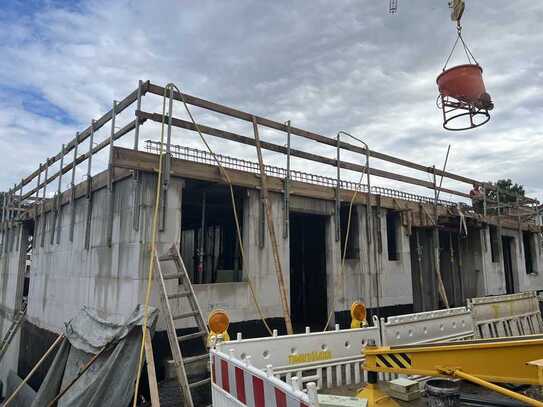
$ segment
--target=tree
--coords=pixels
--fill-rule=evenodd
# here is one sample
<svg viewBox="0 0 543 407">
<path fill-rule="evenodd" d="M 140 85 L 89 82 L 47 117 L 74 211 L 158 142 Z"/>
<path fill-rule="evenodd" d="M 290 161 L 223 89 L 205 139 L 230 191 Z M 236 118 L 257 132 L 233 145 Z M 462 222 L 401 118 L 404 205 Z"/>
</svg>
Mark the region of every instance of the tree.
<svg viewBox="0 0 543 407">
<path fill-rule="evenodd" d="M 525 192 L 524 188 L 521 184 L 513 183 L 511 179 L 502 179 L 498 180 L 496 185 L 499 192 L 499 198 L 500 204 L 504 204 L 516 202 L 517 197 L 525 197 Z M 498 201 L 498 191 L 494 190 L 488 190 L 487 193 L 487 199 L 494 201 Z"/>
<path fill-rule="evenodd" d="M 517 197 L 521 198 L 525 196 L 525 192 L 524 188 L 521 184 L 513 183 L 511 179 L 501 179 L 494 185 L 498 188 L 495 190 L 486 189 L 486 194 L 488 205 L 487 214 L 497 214 L 497 210 L 496 210 L 498 198 L 498 189 L 499 191 L 499 198 L 500 208 L 516 203 Z M 473 206 L 476 211 L 483 214 L 483 201 L 482 196 L 473 202 Z"/>
</svg>

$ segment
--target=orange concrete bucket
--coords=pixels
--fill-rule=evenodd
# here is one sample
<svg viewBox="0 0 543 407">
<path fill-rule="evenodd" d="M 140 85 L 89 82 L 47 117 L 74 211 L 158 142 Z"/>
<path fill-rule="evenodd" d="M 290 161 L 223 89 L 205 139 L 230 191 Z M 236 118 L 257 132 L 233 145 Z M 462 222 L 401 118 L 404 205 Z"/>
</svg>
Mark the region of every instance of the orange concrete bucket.
<svg viewBox="0 0 543 407">
<path fill-rule="evenodd" d="M 454 131 L 466 130 L 478 127 L 488 122 L 490 118 L 489 112 L 494 106 L 489 94 L 486 91 L 482 76 L 483 69 L 477 64 L 465 64 L 450 68 L 444 71 L 438 76 L 436 81 L 439 89 L 439 95 L 437 103 L 443 114 L 443 128 Z"/>
<path fill-rule="evenodd" d="M 442 72 L 437 78 L 437 84 L 441 95 L 455 98 L 455 99 L 469 103 L 474 103 L 478 102 L 482 95 L 486 93 L 485 86 L 482 77 L 482 69 L 479 65 L 471 64 L 466 64 L 453 67 Z"/>
</svg>

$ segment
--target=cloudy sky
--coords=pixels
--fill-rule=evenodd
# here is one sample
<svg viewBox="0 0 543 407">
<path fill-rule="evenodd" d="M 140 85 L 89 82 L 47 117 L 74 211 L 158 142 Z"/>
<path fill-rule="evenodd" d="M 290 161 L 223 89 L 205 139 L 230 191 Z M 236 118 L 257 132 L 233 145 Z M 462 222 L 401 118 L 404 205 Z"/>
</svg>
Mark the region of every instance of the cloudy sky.
<svg viewBox="0 0 543 407">
<path fill-rule="evenodd" d="M 185 92 L 280 121 L 292 120 L 293 125 L 333 137 L 340 130 L 346 130 L 365 140 L 372 149 L 428 165 L 442 166 L 448 144 L 452 144 L 448 170 L 485 181 L 508 177 L 525 185 L 529 193 L 543 200 L 543 119 L 542 29 L 543 4 L 534 1 L 468 0 L 463 22 L 465 39 L 484 70 L 485 83 L 496 104 L 489 124 L 469 132 L 447 132 L 441 128 L 441 114 L 435 104 L 437 93 L 435 78 L 440 72 L 457 34 L 445 0 L 400 0 L 397 15 L 388 14 L 388 0 L 324 1 L 144 1 L 70 1 L 2 0 L 0 8 L 0 189 L 6 189 L 60 150 L 60 146 L 110 108 L 113 99 L 120 100 L 136 88 L 139 78 L 159 84 L 174 82 Z M 251 135 L 250 126 L 194 110 L 197 121 Z M 254 159 L 254 150 L 214 141 L 217 152 Z M 194 134 L 175 130 L 174 143 L 201 148 L 201 143 Z M 333 157 L 335 151 L 303 140 L 293 140 L 294 146 Z M 429 174 L 409 172 L 375 160 L 372 165 L 429 180 Z M 296 161 L 296 168 L 333 175 L 334 170 Z M 161 99 L 149 97 L 144 102 L 145 111 L 161 111 Z M 159 129 L 146 123 L 143 138 L 157 138 Z M 284 145 L 284 134 L 263 133 L 265 138 Z M 411 187 L 375 178 L 372 183 L 407 189 Z M 444 186 L 469 191 L 469 187 L 444 180 Z M 450 65 L 466 62 L 461 52 L 456 53 Z M 127 111 L 118 124 L 133 119 L 133 111 Z M 269 163 L 284 165 L 269 154 L 265 155 Z M 345 160 L 360 161 L 360 157 L 345 155 Z M 175 115 L 185 117 L 179 105 Z M 82 180 L 85 169 L 76 174 Z"/>
</svg>

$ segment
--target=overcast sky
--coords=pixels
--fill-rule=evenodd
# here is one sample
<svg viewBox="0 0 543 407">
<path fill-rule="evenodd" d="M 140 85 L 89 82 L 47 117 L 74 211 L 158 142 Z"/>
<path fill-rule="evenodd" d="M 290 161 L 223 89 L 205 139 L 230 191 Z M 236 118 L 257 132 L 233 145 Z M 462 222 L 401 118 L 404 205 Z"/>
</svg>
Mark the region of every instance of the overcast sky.
<svg viewBox="0 0 543 407">
<path fill-rule="evenodd" d="M 1 0 L 0 13 L 0 189 L 7 189 L 60 150 L 60 146 L 110 108 L 113 99 L 120 100 L 136 88 L 139 78 L 163 85 L 172 81 L 188 93 L 280 121 L 292 120 L 294 125 L 332 137 L 340 130 L 349 131 L 366 141 L 372 149 L 428 165 L 442 166 L 448 143 L 452 145 L 448 169 L 483 181 L 507 177 L 524 184 L 529 194 L 543 199 L 543 111 L 542 32 L 543 3 L 535 1 L 468 0 L 463 21 L 465 39 L 483 68 L 486 86 L 496 105 L 488 125 L 465 132 L 447 132 L 441 128 L 441 113 L 436 107 L 437 88 L 435 82 L 457 34 L 445 0 L 400 0 L 397 15 L 388 14 L 388 0 L 354 1 L 113 1 L 57 1 Z M 251 136 L 250 129 L 195 110 L 196 120 Z M 250 158 L 253 153 L 237 149 L 234 145 L 214 142 L 218 152 Z M 174 143 L 201 147 L 199 140 L 178 131 L 174 135 Z M 334 152 L 299 139 L 294 145 L 334 157 Z M 408 172 L 374 160 L 374 165 L 427 179 L 429 174 Z M 144 137 L 157 138 L 157 128 L 145 125 Z M 160 99 L 144 104 L 148 111 L 160 111 Z M 308 171 L 321 171 L 312 164 L 298 162 L 296 167 Z M 459 186 L 445 179 L 444 186 L 470 191 L 468 185 Z M 459 51 L 450 65 L 467 62 Z M 284 145 L 284 135 L 269 135 L 271 140 Z M 375 178 L 372 184 L 393 185 L 388 181 Z M 267 154 L 268 161 L 282 166 Z M 332 175 L 334 169 L 324 169 L 324 173 Z"/>
</svg>

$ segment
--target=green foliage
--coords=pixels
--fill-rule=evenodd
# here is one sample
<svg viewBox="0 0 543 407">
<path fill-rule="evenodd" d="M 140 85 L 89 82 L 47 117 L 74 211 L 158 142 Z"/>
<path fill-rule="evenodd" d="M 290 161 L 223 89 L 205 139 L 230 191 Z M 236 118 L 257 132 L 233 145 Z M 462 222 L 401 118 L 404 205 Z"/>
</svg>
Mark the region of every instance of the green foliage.
<svg viewBox="0 0 543 407">
<path fill-rule="evenodd" d="M 502 179 L 497 181 L 497 186 L 499 190 L 499 200 L 501 204 L 516 202 L 517 196 L 521 197 L 525 197 L 525 191 L 523 186 L 517 183 L 513 183 L 511 179 Z M 497 191 L 487 191 L 487 198 L 494 201 L 497 201 Z"/>
</svg>

